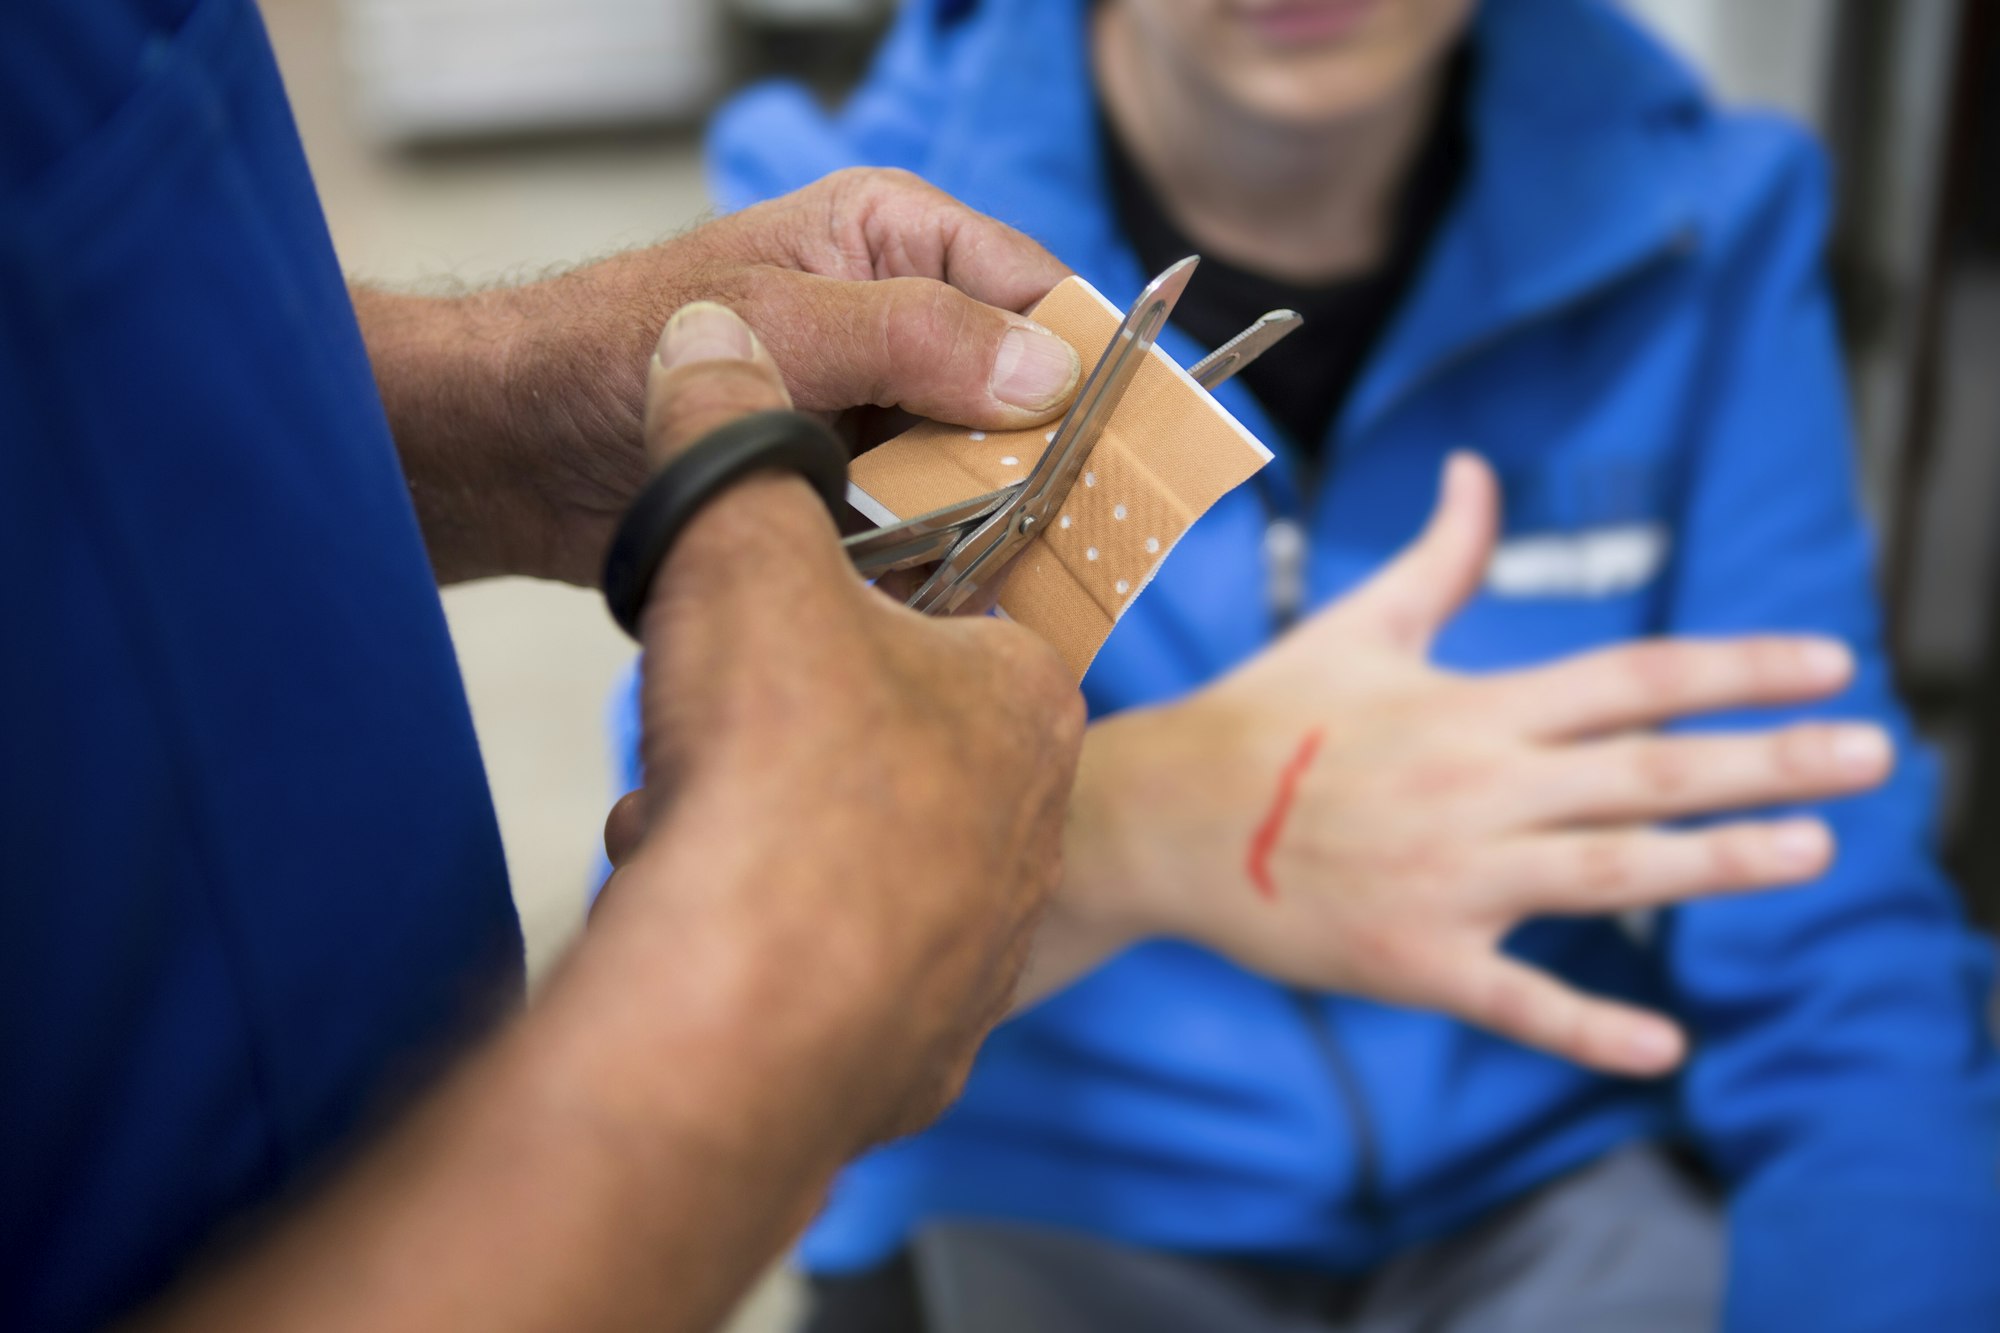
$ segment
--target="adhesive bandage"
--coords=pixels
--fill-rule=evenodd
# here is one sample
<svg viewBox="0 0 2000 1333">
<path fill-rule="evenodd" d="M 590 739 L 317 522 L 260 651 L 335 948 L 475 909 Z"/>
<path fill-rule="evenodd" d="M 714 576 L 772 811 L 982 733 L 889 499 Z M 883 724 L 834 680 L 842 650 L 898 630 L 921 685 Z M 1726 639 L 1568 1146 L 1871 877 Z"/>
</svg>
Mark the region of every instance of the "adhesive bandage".
<svg viewBox="0 0 2000 1333">
<path fill-rule="evenodd" d="M 1272 454 L 1157 345 L 1139 367 L 1054 523 L 1023 549 L 998 601 L 1005 614 L 1047 638 L 1079 681 L 1118 619 L 1145 588 L 1184 532 L 1223 495 L 1260 470 Z M 850 500 L 876 523 L 892 523 L 1022 480 L 1051 441 L 1052 428 L 982 432 L 926 423 L 857 458 L 850 469 Z M 1032 312 L 1034 319 L 1072 344 L 1087 367 L 1097 360 L 1118 328 L 1122 313 L 1081 279 L 1072 277 L 1056 287 Z"/>
</svg>

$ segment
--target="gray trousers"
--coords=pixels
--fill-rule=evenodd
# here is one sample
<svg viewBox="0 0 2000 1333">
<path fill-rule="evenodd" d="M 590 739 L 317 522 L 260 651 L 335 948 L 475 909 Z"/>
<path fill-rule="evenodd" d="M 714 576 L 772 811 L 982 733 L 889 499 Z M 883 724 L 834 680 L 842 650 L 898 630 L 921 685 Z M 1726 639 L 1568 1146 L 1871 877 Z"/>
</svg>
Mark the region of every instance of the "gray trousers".
<svg viewBox="0 0 2000 1333">
<path fill-rule="evenodd" d="M 1616 1152 L 1518 1202 L 1465 1233 L 1409 1252 L 1364 1278 L 1350 1281 L 1130 1248 L 1087 1236 L 986 1223 L 939 1224 L 925 1228 L 913 1241 L 908 1263 L 925 1333 L 1479 1333 L 1703 1333 L 1718 1325 L 1723 1273 L 1723 1228 L 1717 1207 L 1658 1149 L 1636 1147 Z"/>
</svg>

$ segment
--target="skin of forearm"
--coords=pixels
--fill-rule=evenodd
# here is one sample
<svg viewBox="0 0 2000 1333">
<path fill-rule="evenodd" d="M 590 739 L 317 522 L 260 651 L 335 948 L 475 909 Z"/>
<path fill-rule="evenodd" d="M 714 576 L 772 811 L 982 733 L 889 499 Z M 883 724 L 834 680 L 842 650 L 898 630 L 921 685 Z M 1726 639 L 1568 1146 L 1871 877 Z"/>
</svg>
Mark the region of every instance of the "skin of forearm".
<svg viewBox="0 0 2000 1333">
<path fill-rule="evenodd" d="M 822 1045 L 772 1013 L 800 1014 L 785 992 L 795 984 L 756 960 L 682 947 L 643 958 L 625 940 L 616 951 L 580 948 L 544 1000 L 337 1185 L 249 1260 L 181 1306 L 158 1327 L 189 1330 L 442 1328 L 695 1330 L 712 1328 L 804 1221 L 851 1145 L 849 1126 L 799 1116 L 798 1107 L 819 1105 L 827 1083 Z"/>
<path fill-rule="evenodd" d="M 249 1252 L 171 1301 L 145 1327 L 188 1330 L 445 1328 L 690 1330 L 712 1328 L 811 1215 L 835 1169 L 872 1136 L 869 1040 L 901 1002 L 892 971 L 814 966 L 823 925 L 768 910 L 768 885 L 786 883 L 795 900 L 840 902 L 846 884 L 810 885 L 827 861 L 823 849 L 771 836 L 756 793 L 704 774 L 607 889 L 591 928 L 534 1004 L 320 1195 L 305 1202 Z M 759 565 L 790 558 L 827 518 L 802 483 L 757 480 L 726 496 L 688 532 L 685 569 L 711 578 L 756 580 Z M 677 595 L 670 584 L 663 595 L 690 608 L 716 602 Z"/>
<path fill-rule="evenodd" d="M 723 1091 L 755 1060 L 748 1030 L 660 1032 L 652 1019 L 641 1050 L 548 1013 L 529 1017 L 256 1257 L 180 1307 L 159 1327 L 191 1330 L 440 1328 L 711 1329 L 805 1218 L 841 1157 L 832 1144 L 801 1135 L 797 1124 L 767 1114 L 817 1090 L 775 1078 L 749 1099 Z M 650 998 L 692 1013 L 713 1014 L 718 997 L 653 993 Z"/>
<path fill-rule="evenodd" d="M 1041 923 L 1015 995 L 1015 1011 L 1029 1008 L 1078 980 L 1130 945 L 1163 931 L 1156 899 L 1163 890 L 1163 880 L 1148 869 L 1149 851 L 1159 840 L 1149 836 L 1142 805 L 1130 796 L 1149 771 L 1158 779 L 1158 769 L 1141 751 L 1138 735 L 1116 717 L 1093 724 L 1086 734 L 1064 833 L 1064 878 Z"/>
<path fill-rule="evenodd" d="M 449 296 L 407 295 L 356 285 L 349 289 L 436 576 L 444 584 L 510 573 L 592 585 L 612 526 L 647 473 L 641 443 L 644 367 L 662 315 L 678 298 L 661 283 L 662 263 L 623 275 L 624 268 L 647 262 L 644 254 L 619 258 L 525 286 Z"/>
</svg>

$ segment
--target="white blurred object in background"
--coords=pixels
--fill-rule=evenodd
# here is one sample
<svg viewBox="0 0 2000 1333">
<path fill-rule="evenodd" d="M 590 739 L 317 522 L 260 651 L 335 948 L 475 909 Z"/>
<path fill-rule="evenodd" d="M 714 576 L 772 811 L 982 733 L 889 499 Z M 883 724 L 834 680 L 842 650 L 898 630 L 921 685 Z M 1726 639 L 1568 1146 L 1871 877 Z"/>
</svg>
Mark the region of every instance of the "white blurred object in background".
<svg viewBox="0 0 2000 1333">
<path fill-rule="evenodd" d="M 861 26 L 879 22 L 889 14 L 893 0 L 731 0 L 731 10 L 747 22 L 776 27 L 801 26 Z"/>
<path fill-rule="evenodd" d="M 389 142 L 499 133 L 691 119 L 704 112 L 725 85 L 725 45 L 719 0 L 341 0 L 345 50 L 357 111 L 370 134 Z"/>
<path fill-rule="evenodd" d="M 1725 99 L 1776 107 L 1823 132 L 1833 56 L 1837 14 L 1836 0 L 1625 0 L 1627 6 L 1704 70 Z"/>
</svg>

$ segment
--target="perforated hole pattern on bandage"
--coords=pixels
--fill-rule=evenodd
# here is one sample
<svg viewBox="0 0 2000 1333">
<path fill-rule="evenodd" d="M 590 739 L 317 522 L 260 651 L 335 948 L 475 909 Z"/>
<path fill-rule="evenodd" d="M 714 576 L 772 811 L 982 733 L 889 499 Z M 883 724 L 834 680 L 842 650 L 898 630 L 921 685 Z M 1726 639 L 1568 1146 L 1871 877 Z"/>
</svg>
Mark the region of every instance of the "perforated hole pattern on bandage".
<svg viewBox="0 0 2000 1333">
<path fill-rule="evenodd" d="M 1157 346 L 1141 364 L 1057 516 L 1021 554 L 998 600 L 1004 613 L 1048 639 L 1079 681 L 1119 618 L 1140 594 L 1188 528 L 1224 494 L 1256 473 L 1272 454 Z M 1054 425 L 1027 431 L 979 432 L 927 422 L 859 457 L 850 468 L 850 483 L 886 515 L 905 519 L 1023 479 L 1049 445 Z M 1086 367 L 1095 364 L 1115 333 L 1123 314 L 1081 279 L 1072 277 L 1055 288 L 1031 313 L 1036 320 L 1074 346 Z"/>
</svg>

